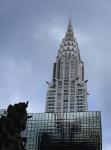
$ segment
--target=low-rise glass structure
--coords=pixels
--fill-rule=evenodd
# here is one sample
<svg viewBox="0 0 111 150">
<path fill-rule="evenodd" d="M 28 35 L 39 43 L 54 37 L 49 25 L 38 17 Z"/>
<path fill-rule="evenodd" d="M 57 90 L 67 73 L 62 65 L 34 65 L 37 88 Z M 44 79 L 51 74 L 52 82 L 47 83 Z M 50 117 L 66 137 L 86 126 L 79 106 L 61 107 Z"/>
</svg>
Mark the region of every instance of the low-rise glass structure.
<svg viewBox="0 0 111 150">
<path fill-rule="evenodd" d="M 22 135 L 27 137 L 27 142 L 26 149 L 29 150 L 102 150 L 102 145 L 101 138 L 102 140 L 101 133 L 101 116 L 100 112 L 74 112 L 72 113 L 34 113 L 36 114 L 31 113 L 32 117 L 27 121 L 27 125 L 26 129 L 22 134 Z"/>
</svg>

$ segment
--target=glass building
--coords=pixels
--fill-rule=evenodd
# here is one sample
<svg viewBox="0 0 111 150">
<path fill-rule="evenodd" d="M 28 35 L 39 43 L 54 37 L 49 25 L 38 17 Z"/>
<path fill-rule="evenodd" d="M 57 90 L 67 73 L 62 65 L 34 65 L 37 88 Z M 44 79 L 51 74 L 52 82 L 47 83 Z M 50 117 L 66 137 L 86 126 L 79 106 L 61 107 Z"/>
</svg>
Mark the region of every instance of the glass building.
<svg viewBox="0 0 111 150">
<path fill-rule="evenodd" d="M 26 129 L 22 134 L 22 135 L 27 137 L 27 142 L 26 149 L 29 150 L 102 150 L 102 145 L 101 138 L 102 140 L 101 129 L 101 113 L 97 111 L 98 112 L 83 112 L 63 113 L 31 113 L 32 117 L 28 120 Z"/>
</svg>

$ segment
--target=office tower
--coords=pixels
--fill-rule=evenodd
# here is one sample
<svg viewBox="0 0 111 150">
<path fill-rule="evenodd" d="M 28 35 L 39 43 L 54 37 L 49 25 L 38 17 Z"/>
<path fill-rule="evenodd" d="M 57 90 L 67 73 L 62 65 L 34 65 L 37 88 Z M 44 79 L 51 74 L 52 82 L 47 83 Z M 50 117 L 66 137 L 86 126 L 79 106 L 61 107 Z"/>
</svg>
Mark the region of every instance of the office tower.
<svg viewBox="0 0 111 150">
<path fill-rule="evenodd" d="M 87 79 L 85 82 L 84 77 L 84 62 L 81 60 L 79 48 L 74 34 L 72 25 L 71 20 L 70 18 L 69 21 L 66 34 L 61 43 L 59 48 L 57 58 L 56 56 L 56 61 L 53 66 L 53 72 L 52 81 L 51 83 L 47 82 L 48 83 L 48 87 L 46 101 L 46 107 L 45 112 L 51 112 L 49 113 L 59 112 L 63 113 L 64 112 L 82 112 L 87 111 L 88 107 L 87 100 Z"/>
</svg>

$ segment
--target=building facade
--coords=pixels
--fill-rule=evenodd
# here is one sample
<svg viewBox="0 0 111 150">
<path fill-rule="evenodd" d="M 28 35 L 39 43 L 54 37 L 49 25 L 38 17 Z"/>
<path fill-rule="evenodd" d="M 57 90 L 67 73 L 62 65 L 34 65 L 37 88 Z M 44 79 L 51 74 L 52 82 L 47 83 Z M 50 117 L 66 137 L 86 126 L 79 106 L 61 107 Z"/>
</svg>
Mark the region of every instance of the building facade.
<svg viewBox="0 0 111 150">
<path fill-rule="evenodd" d="M 101 116 L 100 112 L 74 112 L 70 113 L 46 113 L 28 114 L 33 116 L 29 119 L 27 123 L 27 127 L 25 131 L 23 132 L 23 136 L 27 136 L 27 144 L 26 149 L 29 150 L 102 150 L 102 145 L 101 138 L 102 140 L 101 131 Z"/>
<path fill-rule="evenodd" d="M 54 112 L 62 112 L 60 113 L 67 112 L 76 112 L 86 111 L 88 110 L 87 97 L 87 79 L 85 82 L 84 77 L 84 63 L 81 59 L 78 45 L 76 41 L 76 39 L 74 35 L 73 28 L 71 23 L 71 19 L 69 19 L 68 28 L 67 26 L 67 31 L 64 38 L 63 39 L 61 45 L 60 43 L 60 48 L 57 56 L 56 61 L 53 66 L 53 72 L 52 81 L 51 83 L 47 82 L 48 83 L 48 87 L 46 101 L 46 105 L 45 112 L 53 113 Z"/>
</svg>

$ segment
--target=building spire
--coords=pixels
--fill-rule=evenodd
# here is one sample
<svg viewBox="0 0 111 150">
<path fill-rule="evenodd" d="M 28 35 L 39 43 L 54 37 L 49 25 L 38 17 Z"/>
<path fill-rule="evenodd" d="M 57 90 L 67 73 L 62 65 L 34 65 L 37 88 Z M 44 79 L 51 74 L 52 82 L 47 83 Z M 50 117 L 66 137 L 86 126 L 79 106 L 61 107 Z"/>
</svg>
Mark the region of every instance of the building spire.
<svg viewBox="0 0 111 150">
<path fill-rule="evenodd" d="M 72 35 L 73 37 L 73 32 L 72 19 L 70 17 L 69 20 L 67 30 L 66 35 Z"/>
<path fill-rule="evenodd" d="M 58 52 L 69 51 L 73 51 L 73 48 L 76 43 L 75 44 L 75 39 L 73 30 L 72 21 L 70 17 L 69 19 L 67 29 L 66 34 L 65 32 L 65 37 L 64 37 L 60 46 L 60 51 Z"/>
<path fill-rule="evenodd" d="M 67 30 L 72 30 L 73 32 L 72 21 L 71 16 L 69 19 L 68 26 Z"/>
<path fill-rule="evenodd" d="M 73 27 L 72 23 L 72 19 L 70 17 L 69 19 L 66 34 L 65 32 L 65 36 L 62 41 L 60 45 L 60 50 L 59 48 L 58 54 L 64 54 L 62 53 L 66 54 L 67 52 L 67 54 L 71 53 L 71 56 L 73 53 L 76 57 L 80 58 L 78 59 L 81 60 L 80 56 L 79 47 L 78 49 L 78 44 L 74 35 Z"/>
</svg>

